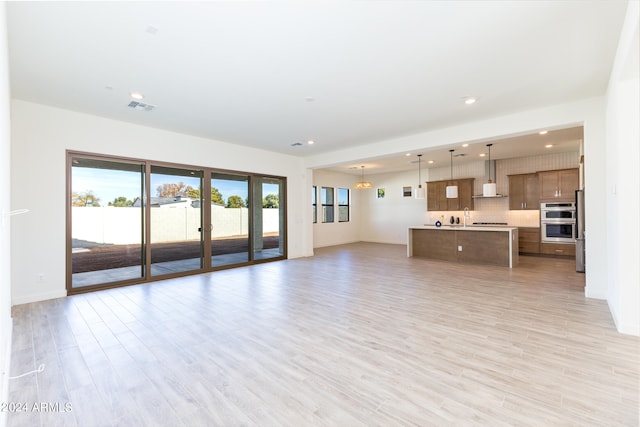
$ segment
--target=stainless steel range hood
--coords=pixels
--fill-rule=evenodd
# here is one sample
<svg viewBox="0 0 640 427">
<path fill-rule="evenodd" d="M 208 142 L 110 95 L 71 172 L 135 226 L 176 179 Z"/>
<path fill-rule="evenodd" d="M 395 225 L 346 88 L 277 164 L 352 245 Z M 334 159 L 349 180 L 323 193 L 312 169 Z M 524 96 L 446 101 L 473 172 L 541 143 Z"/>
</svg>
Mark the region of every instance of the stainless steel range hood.
<svg viewBox="0 0 640 427">
<path fill-rule="evenodd" d="M 483 183 L 489 182 L 489 178 L 495 182 L 497 182 L 497 178 L 496 169 L 496 160 L 486 160 L 484 165 L 485 169 L 485 174 Z M 474 195 L 473 198 L 500 198 L 507 197 L 506 195 L 498 194 L 491 196 L 485 196 L 482 194 Z M 496 179 L 494 180 L 495 175 Z"/>
</svg>

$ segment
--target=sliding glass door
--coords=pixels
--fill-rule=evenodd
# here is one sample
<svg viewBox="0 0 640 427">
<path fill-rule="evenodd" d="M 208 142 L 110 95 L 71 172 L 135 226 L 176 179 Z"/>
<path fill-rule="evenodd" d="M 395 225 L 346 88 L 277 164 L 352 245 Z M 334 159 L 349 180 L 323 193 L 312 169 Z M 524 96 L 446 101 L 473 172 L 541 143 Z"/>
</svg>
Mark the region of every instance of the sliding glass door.
<svg viewBox="0 0 640 427">
<path fill-rule="evenodd" d="M 93 285 L 145 278 L 144 259 L 144 211 L 142 203 L 144 192 L 145 165 L 141 163 L 133 163 L 88 157 L 75 156 L 70 158 L 70 200 L 68 205 L 70 224 L 70 263 L 67 267 L 70 271 L 71 287 L 80 288 Z"/>
<path fill-rule="evenodd" d="M 249 177 L 245 175 L 211 172 L 211 239 L 211 264 L 213 268 L 245 263 L 249 261 L 250 250 L 249 245 Z"/>
<path fill-rule="evenodd" d="M 286 178 L 132 159 L 124 159 L 92 154 L 68 152 L 67 227 L 67 290 L 72 294 L 94 289 L 119 286 L 249 264 L 286 258 Z"/>
<path fill-rule="evenodd" d="M 285 233 L 285 200 L 284 196 L 285 178 L 265 177 L 258 176 L 254 178 L 253 189 L 253 259 L 260 260 L 282 257 L 286 256 L 285 249 L 286 236 Z"/>
<path fill-rule="evenodd" d="M 149 193 L 150 217 L 150 244 L 151 276 L 157 276 L 203 269 L 203 252 L 202 189 L 203 171 L 151 165 Z"/>
</svg>

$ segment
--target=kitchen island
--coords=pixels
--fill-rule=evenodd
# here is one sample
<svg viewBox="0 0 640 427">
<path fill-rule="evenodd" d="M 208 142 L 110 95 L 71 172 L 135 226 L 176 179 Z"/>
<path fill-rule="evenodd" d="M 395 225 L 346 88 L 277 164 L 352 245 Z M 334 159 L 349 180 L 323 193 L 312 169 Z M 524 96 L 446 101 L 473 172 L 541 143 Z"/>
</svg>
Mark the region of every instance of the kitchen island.
<svg viewBox="0 0 640 427">
<path fill-rule="evenodd" d="M 408 232 L 407 257 L 418 257 L 472 264 L 482 264 L 503 266 L 511 268 L 517 266 L 519 260 L 518 249 L 518 228 L 505 226 L 467 226 L 457 225 L 451 226 L 443 225 L 439 227 L 426 225 L 409 227 Z"/>
</svg>

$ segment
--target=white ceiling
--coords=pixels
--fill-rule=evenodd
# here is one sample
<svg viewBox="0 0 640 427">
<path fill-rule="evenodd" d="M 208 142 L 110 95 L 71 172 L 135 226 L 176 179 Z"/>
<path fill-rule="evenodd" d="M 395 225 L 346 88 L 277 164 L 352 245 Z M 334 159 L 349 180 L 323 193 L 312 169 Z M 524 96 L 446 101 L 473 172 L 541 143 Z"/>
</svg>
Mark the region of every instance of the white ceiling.
<svg viewBox="0 0 640 427">
<path fill-rule="evenodd" d="M 115 119 L 298 156 L 307 156 L 549 105 L 564 103 L 605 94 L 627 1 L 343 1 L 241 2 L 7 2 L 12 97 Z M 524 140 L 495 141 L 491 158 L 504 158 L 507 153 L 530 154 L 535 134 Z M 157 106 L 152 112 L 127 108 L 132 90 L 145 94 L 144 102 Z M 576 147 L 581 136 L 581 128 L 557 134 L 556 144 Z M 377 159 L 384 164 L 377 172 L 413 167 L 407 159 Z M 486 149 L 486 140 L 467 150 L 471 157 Z M 448 150 L 422 156 L 448 160 Z M 471 95 L 479 100 L 469 107 L 462 100 Z M 544 137 L 555 138 L 552 131 Z"/>
</svg>

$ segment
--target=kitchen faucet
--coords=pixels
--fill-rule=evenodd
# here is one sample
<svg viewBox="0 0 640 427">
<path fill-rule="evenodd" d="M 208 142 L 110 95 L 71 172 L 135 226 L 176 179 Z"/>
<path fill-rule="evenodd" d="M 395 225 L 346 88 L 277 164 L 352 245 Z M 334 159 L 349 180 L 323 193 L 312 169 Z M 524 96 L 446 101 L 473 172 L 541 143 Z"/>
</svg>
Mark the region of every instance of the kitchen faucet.
<svg viewBox="0 0 640 427">
<path fill-rule="evenodd" d="M 463 225 L 465 229 L 467 225 L 467 219 L 470 219 L 470 212 L 468 207 L 466 207 L 464 208 L 463 219 Z"/>
</svg>

